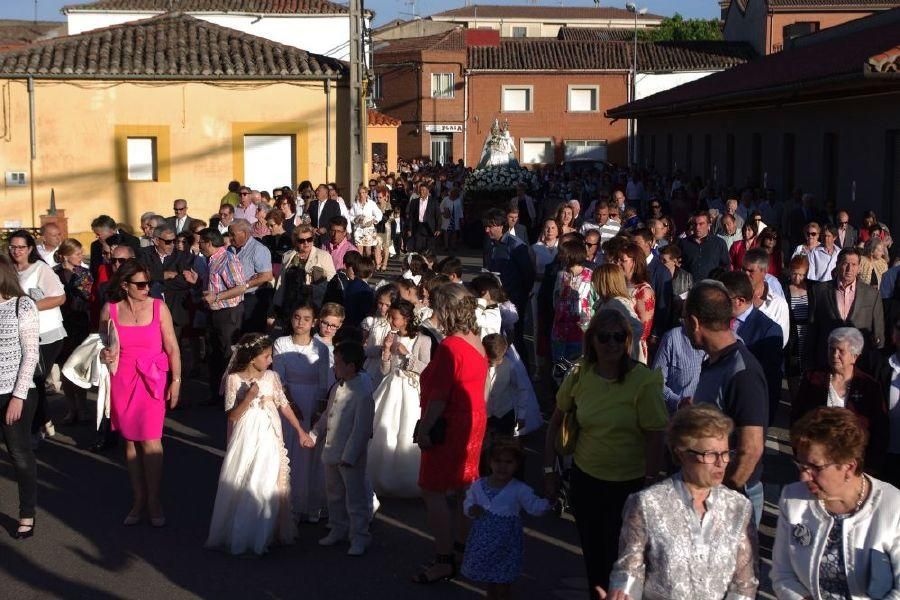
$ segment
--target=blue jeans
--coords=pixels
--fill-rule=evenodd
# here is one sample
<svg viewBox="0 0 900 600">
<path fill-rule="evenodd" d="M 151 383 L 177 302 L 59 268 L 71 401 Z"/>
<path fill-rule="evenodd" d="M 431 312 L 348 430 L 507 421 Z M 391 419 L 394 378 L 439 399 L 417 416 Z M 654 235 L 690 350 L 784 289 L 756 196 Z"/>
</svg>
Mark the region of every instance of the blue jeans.
<svg viewBox="0 0 900 600">
<path fill-rule="evenodd" d="M 764 490 L 762 482 L 759 481 L 754 484 L 744 486 L 744 494 L 751 502 L 754 514 L 755 523 L 758 530 L 761 520 L 764 503 Z"/>
</svg>

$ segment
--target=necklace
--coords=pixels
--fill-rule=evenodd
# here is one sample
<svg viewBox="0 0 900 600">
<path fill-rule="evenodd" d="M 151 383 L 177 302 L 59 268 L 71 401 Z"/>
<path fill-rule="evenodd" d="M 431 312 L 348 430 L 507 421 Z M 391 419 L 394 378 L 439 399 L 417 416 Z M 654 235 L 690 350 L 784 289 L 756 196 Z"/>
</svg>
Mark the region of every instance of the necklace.
<svg viewBox="0 0 900 600">
<path fill-rule="evenodd" d="M 852 515 L 859 511 L 866 497 L 866 493 L 868 488 L 868 482 L 866 477 L 864 474 L 861 478 L 861 483 L 855 504 L 852 509 L 846 515 Z M 828 510 L 825 504 L 827 500 L 818 500 L 825 511 L 832 515 L 837 513 Z"/>
</svg>

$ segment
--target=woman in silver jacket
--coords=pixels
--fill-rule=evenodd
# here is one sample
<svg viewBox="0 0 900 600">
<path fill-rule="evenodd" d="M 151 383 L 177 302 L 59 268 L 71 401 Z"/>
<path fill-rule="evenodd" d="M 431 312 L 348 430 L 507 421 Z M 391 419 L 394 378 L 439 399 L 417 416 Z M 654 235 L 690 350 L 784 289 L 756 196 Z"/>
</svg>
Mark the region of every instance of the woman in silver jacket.
<svg viewBox="0 0 900 600">
<path fill-rule="evenodd" d="M 900 599 L 900 490 L 865 473 L 863 461 L 868 436 L 857 415 L 845 408 L 820 407 L 806 414 L 791 428 L 791 440 L 800 481 L 786 486 L 782 491 L 771 572 L 773 586 L 777 599 L 791 600 Z"/>
<path fill-rule="evenodd" d="M 668 433 L 668 445 L 673 457 L 682 467 L 679 473 L 628 498 L 624 509 L 619 556 L 611 574 L 609 595 L 598 589 L 600 597 L 621 600 L 689 598 L 693 600 L 754 599 L 758 585 L 756 532 L 750 500 L 721 484 L 733 453 L 729 448 L 729 436 L 733 429 L 733 421 L 711 405 L 697 405 L 680 409 L 671 420 Z"/>
</svg>

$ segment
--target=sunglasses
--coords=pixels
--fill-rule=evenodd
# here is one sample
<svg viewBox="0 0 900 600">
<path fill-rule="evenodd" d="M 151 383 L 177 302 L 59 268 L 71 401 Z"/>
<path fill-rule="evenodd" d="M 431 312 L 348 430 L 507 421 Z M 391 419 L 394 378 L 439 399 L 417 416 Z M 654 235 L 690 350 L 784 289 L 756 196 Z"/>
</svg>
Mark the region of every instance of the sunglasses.
<svg viewBox="0 0 900 600">
<path fill-rule="evenodd" d="M 600 332 L 595 334 L 595 338 L 598 343 L 604 344 L 609 343 L 611 339 L 617 343 L 624 343 L 626 339 L 626 334 L 623 332 L 615 332 L 611 333 L 607 332 Z"/>
<path fill-rule="evenodd" d="M 241 196 L 245 196 L 250 195 L 250 192 L 240 192 L 239 195 Z"/>
<path fill-rule="evenodd" d="M 128 281 L 127 283 L 131 285 L 134 285 L 137 289 L 141 290 L 145 290 L 149 287 L 150 283 L 149 281 Z"/>
<path fill-rule="evenodd" d="M 170 245 L 174 244 L 176 240 L 175 238 L 170 239 L 160 238 L 156 238 L 161 242 L 166 245 Z"/>
<path fill-rule="evenodd" d="M 122 264 L 126 263 L 126 262 L 131 259 L 125 258 L 112 258 L 110 262 L 114 264 L 122 265 Z"/>
<path fill-rule="evenodd" d="M 297 238 L 297 243 L 300 244 L 312 243 L 314 238 L 312 237 L 305 237 L 303 238 Z"/>
<path fill-rule="evenodd" d="M 804 233 L 809 237 L 816 237 L 818 236 L 818 232 L 811 231 Z"/>
</svg>

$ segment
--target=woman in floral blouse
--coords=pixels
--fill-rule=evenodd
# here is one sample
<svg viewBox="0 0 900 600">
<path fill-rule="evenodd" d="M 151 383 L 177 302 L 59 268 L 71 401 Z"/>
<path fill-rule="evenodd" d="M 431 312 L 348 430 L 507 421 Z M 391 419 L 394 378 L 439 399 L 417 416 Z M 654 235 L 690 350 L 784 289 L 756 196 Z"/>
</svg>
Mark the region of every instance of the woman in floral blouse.
<svg viewBox="0 0 900 600">
<path fill-rule="evenodd" d="M 90 310 L 93 282 L 89 269 L 83 266 L 83 248 L 81 243 L 74 239 L 67 239 L 60 244 L 55 256 L 57 263 L 54 270 L 64 287 L 66 299 L 64 304 L 60 307 L 67 336 L 64 340 L 62 349 L 57 359 L 58 364 L 63 365 L 74 349 L 80 345 L 90 332 Z M 63 424 L 85 419 L 86 390 L 73 385 L 63 377 L 63 387 L 66 399 L 69 404 Z"/>
<path fill-rule="evenodd" d="M 592 269 L 582 266 L 586 259 L 586 249 L 583 243 L 577 240 L 567 240 L 559 245 L 558 260 L 562 268 L 557 276 L 553 294 L 554 315 L 551 336 L 552 355 L 554 362 L 563 358 L 574 360 L 582 355 L 583 335 L 594 313 L 594 307 L 597 297 L 592 285 Z"/>
</svg>

